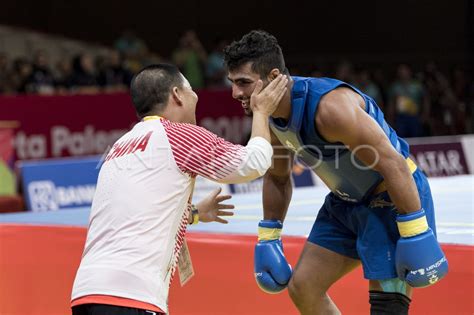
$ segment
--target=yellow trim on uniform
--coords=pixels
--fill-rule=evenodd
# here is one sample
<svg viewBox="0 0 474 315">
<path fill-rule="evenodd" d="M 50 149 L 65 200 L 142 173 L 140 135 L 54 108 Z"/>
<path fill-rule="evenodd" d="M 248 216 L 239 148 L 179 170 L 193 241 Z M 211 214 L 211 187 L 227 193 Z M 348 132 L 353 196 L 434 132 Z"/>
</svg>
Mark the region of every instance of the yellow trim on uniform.
<svg viewBox="0 0 474 315">
<path fill-rule="evenodd" d="M 413 160 L 409 157 L 408 158 L 407 156 L 406 161 L 411 173 L 413 174 L 417 169 L 417 166 Z"/>
<path fill-rule="evenodd" d="M 427 221 L 426 216 L 424 216 L 410 221 L 402 222 L 397 222 L 398 229 L 401 236 L 407 238 L 405 237 L 410 237 L 418 235 L 428 230 L 429 227 Z"/>
<path fill-rule="evenodd" d="M 411 173 L 412 174 L 417 170 L 417 166 L 413 160 L 409 157 L 407 157 L 406 160 L 406 162 L 408 166 Z M 386 186 L 384 181 L 382 181 L 374 190 L 372 194 L 374 195 L 378 194 L 387 190 Z"/>
<path fill-rule="evenodd" d="M 154 120 L 163 119 L 163 117 L 156 115 L 152 115 L 154 116 L 145 116 L 143 119 L 143 121 L 149 121 Z"/>
<path fill-rule="evenodd" d="M 275 240 L 280 238 L 282 229 L 276 228 L 272 228 L 258 227 L 258 241 L 262 241 Z"/>
</svg>

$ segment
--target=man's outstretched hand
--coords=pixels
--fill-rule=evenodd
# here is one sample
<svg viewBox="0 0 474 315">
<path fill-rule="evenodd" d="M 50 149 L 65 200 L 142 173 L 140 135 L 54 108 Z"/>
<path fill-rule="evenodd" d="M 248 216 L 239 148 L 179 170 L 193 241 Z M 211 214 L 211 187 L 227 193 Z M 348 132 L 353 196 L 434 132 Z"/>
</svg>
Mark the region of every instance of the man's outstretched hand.
<svg viewBox="0 0 474 315">
<path fill-rule="evenodd" d="M 228 200 L 233 197 L 229 195 L 220 195 L 222 188 L 218 188 L 213 191 L 205 198 L 195 205 L 198 211 L 199 217 L 199 222 L 213 222 L 213 221 L 225 224 L 229 222 L 220 217 L 232 216 L 235 214 L 231 211 L 227 211 L 224 209 L 234 209 L 234 205 L 230 204 L 223 204 L 222 201 Z"/>
</svg>

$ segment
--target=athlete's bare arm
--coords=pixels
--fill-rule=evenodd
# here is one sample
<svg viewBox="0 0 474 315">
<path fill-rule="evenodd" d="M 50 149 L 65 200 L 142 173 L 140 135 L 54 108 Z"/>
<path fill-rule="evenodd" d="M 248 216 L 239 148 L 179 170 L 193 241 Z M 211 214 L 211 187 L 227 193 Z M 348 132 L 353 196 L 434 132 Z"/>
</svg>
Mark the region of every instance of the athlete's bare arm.
<svg viewBox="0 0 474 315">
<path fill-rule="evenodd" d="M 274 152 L 272 165 L 264 176 L 263 185 L 263 199 L 264 219 L 269 220 L 271 219 L 284 221 L 292 195 L 292 191 L 291 172 L 293 164 L 293 153 L 283 147 L 272 131 L 271 133 L 271 142 Z"/>
<path fill-rule="evenodd" d="M 365 104 L 362 97 L 349 88 L 338 88 L 324 96 L 319 105 L 316 117 L 316 125 L 320 133 L 327 141 L 345 143 L 361 162 L 377 171 L 383 176 L 389 195 L 400 213 L 407 213 L 419 210 L 421 206 L 418 192 L 405 158 L 395 150 L 379 125 L 365 111 Z"/>
</svg>

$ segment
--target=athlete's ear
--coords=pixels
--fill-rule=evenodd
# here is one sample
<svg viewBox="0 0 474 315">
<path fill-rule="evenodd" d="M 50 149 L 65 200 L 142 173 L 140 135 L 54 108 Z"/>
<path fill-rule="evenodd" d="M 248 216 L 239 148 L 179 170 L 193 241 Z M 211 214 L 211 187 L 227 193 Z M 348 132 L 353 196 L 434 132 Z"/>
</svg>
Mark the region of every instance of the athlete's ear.
<svg viewBox="0 0 474 315">
<path fill-rule="evenodd" d="M 279 69 L 275 68 L 274 69 L 273 68 L 267 77 L 268 81 L 272 81 L 277 78 L 280 73 L 281 73 Z"/>
</svg>

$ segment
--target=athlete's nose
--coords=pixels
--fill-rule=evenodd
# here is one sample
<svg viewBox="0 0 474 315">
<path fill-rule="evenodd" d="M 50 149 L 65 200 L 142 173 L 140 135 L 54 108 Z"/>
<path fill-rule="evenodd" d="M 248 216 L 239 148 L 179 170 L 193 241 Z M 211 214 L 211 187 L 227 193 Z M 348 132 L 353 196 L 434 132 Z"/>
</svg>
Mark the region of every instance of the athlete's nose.
<svg viewBox="0 0 474 315">
<path fill-rule="evenodd" d="M 243 97 L 243 93 L 242 91 L 237 85 L 233 84 L 232 87 L 232 96 L 234 99 L 238 99 Z"/>
</svg>

